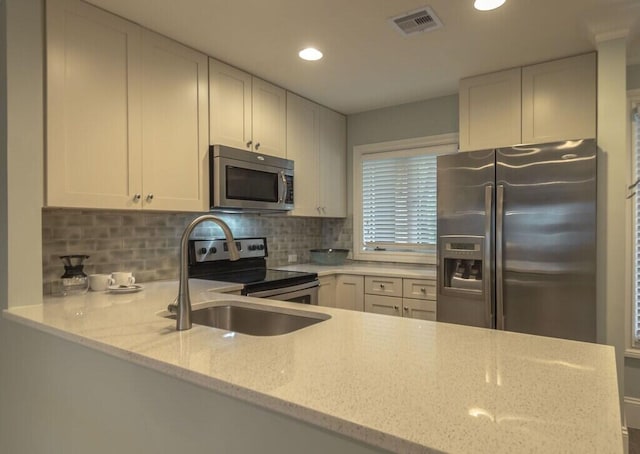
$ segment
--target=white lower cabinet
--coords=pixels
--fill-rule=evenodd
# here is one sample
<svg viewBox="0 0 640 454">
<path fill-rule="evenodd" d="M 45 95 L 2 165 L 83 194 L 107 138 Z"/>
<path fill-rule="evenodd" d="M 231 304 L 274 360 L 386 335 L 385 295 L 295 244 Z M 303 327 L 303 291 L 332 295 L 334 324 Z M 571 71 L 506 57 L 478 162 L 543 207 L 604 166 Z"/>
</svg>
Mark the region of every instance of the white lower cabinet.
<svg viewBox="0 0 640 454">
<path fill-rule="evenodd" d="M 336 294 L 335 307 L 340 308 L 360 311 L 364 310 L 364 276 L 346 275 L 338 275 L 336 278 Z"/>
<path fill-rule="evenodd" d="M 328 276 L 319 277 L 318 305 L 328 307 L 336 307 L 336 277 L 332 275 Z"/>
<path fill-rule="evenodd" d="M 388 277 L 365 277 L 365 290 L 364 301 L 365 311 L 375 313 L 436 321 L 435 281 L 428 280 Z"/>
<path fill-rule="evenodd" d="M 402 316 L 402 298 L 387 296 L 365 294 L 365 312 L 370 312 L 380 314 L 398 316 Z"/>
<path fill-rule="evenodd" d="M 436 300 L 423 300 L 407 298 L 402 298 L 403 316 L 405 317 L 426 320 L 436 321 Z"/>
</svg>

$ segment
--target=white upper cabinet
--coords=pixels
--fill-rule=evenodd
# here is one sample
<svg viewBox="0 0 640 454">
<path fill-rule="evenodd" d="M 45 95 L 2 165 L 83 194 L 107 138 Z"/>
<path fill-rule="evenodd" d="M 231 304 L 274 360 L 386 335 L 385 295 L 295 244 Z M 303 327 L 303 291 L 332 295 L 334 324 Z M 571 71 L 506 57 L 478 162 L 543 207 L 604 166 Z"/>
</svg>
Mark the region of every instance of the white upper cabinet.
<svg viewBox="0 0 640 454">
<path fill-rule="evenodd" d="M 294 203 L 295 207 L 292 214 L 298 216 L 320 216 L 317 190 L 319 182 L 319 171 L 318 166 L 320 123 L 320 106 L 290 92 L 287 95 L 287 159 L 294 160 Z"/>
<path fill-rule="evenodd" d="M 346 120 L 344 116 L 292 93 L 287 93 L 287 158 L 293 160 L 295 169 L 294 186 L 295 208 L 291 214 L 297 216 L 320 217 L 346 217 Z"/>
<path fill-rule="evenodd" d="M 281 88 L 253 76 L 252 83 L 252 124 L 253 128 L 252 139 L 254 151 L 286 159 L 286 91 Z"/>
<path fill-rule="evenodd" d="M 571 139 L 592 138 L 596 137 L 596 53 L 592 53 L 525 67 L 522 73 L 522 100 L 523 110 L 522 143 L 537 143 Z"/>
<path fill-rule="evenodd" d="M 47 206 L 101 208 L 141 208 L 183 211 L 202 211 L 207 209 L 208 201 L 206 154 L 208 145 L 207 134 L 208 79 L 207 57 L 166 38 L 147 31 L 116 16 L 77 0 L 52 0 L 47 2 Z"/>
<path fill-rule="evenodd" d="M 346 173 L 347 162 L 346 153 L 346 119 L 343 115 L 326 108 L 321 108 L 320 115 L 319 180 L 319 205 L 322 216 L 331 217 L 346 217 L 347 206 L 346 185 L 347 178 Z"/>
<path fill-rule="evenodd" d="M 460 134 L 460 150 L 467 151 L 513 145 L 521 142 L 521 72 L 519 68 L 494 73 L 460 80 L 459 104 Z"/>
<path fill-rule="evenodd" d="M 208 60 L 206 56 L 167 38 L 145 30 L 143 37 L 142 129 L 142 156 L 143 206 L 160 210 L 206 211 L 208 207 Z"/>
<path fill-rule="evenodd" d="M 531 143 L 537 143 L 596 137 L 596 57 L 595 53 L 582 55 L 460 80 L 460 150 L 465 151 Z"/>
<path fill-rule="evenodd" d="M 286 157 L 286 93 L 283 89 L 214 59 L 209 59 L 210 121 L 210 143 L 230 146 L 280 157 Z"/>
<path fill-rule="evenodd" d="M 78 0 L 50 0 L 46 2 L 47 34 L 47 88 L 46 203 L 50 206 L 112 208 L 140 207 L 141 203 L 136 194 L 141 194 L 141 138 L 139 122 L 141 113 L 140 87 L 141 83 L 141 28 Z"/>
<path fill-rule="evenodd" d="M 244 72 L 213 59 L 209 59 L 210 131 L 210 144 L 221 144 L 237 148 L 252 150 L 252 76 Z"/>
</svg>

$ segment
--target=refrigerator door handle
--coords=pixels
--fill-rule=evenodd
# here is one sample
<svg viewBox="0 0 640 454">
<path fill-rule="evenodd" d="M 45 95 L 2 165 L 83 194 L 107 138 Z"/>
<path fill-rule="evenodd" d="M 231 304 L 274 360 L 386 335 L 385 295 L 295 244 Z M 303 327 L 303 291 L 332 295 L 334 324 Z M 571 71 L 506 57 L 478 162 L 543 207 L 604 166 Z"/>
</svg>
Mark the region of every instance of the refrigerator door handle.
<svg viewBox="0 0 640 454">
<path fill-rule="evenodd" d="M 496 329 L 505 330 L 504 321 L 503 279 L 503 238 L 504 204 L 504 185 L 497 185 L 496 198 L 496 240 L 495 244 L 496 258 Z"/>
<path fill-rule="evenodd" d="M 486 326 L 490 328 L 495 328 L 492 303 L 493 301 L 493 288 L 491 284 L 491 231 L 493 215 L 493 195 L 494 189 L 492 184 L 488 184 L 485 188 L 485 220 L 483 270 L 484 291 L 485 305 L 485 318 Z"/>
</svg>

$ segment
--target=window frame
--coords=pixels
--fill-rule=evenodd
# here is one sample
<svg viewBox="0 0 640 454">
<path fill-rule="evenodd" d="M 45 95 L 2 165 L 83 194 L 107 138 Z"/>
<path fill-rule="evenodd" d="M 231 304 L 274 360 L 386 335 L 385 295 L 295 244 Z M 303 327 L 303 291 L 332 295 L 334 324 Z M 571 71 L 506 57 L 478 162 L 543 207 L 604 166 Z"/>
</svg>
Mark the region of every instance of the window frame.
<svg viewBox="0 0 640 454">
<path fill-rule="evenodd" d="M 640 228 L 635 226 L 636 214 L 636 198 L 640 196 L 639 192 L 633 197 L 629 198 L 630 202 L 627 206 L 627 214 L 629 221 L 628 226 L 627 245 L 626 249 L 627 253 L 627 262 L 629 269 L 626 274 L 630 280 L 627 286 L 627 295 L 626 322 L 627 328 L 625 356 L 629 357 L 640 358 L 640 340 L 636 340 L 634 334 L 637 324 L 637 314 L 635 306 L 635 302 L 636 298 L 635 291 L 637 283 L 636 280 L 636 228 Z M 635 150 L 640 144 L 636 144 L 636 134 L 634 134 L 634 109 L 640 109 L 640 89 L 627 91 L 628 105 L 628 122 L 627 127 L 629 168 L 628 185 L 632 185 L 635 181 L 637 172 Z M 636 187 L 633 191 L 639 191 L 640 187 Z"/>
<path fill-rule="evenodd" d="M 362 193 L 362 166 L 363 156 L 382 153 L 392 153 L 406 154 L 412 150 L 444 146 L 452 146 L 451 153 L 459 152 L 458 133 L 437 135 L 353 146 L 352 172 L 353 176 L 353 251 L 352 255 L 354 260 L 431 264 L 436 264 L 436 250 L 421 252 L 375 251 L 363 251 L 360 246 L 363 240 L 362 226 L 363 222 Z M 450 154 L 438 152 L 437 154 Z"/>
</svg>

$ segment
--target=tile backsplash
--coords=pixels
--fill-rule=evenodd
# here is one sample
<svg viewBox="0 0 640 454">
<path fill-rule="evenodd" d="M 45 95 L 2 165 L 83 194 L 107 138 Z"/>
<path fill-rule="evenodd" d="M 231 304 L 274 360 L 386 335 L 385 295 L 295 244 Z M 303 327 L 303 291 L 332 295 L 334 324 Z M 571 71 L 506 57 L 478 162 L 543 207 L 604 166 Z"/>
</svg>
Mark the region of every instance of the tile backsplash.
<svg viewBox="0 0 640 454">
<path fill-rule="evenodd" d="M 133 271 L 138 282 L 178 278 L 178 248 L 181 235 L 187 224 L 199 214 L 192 213 L 143 212 L 45 208 L 42 213 L 43 257 L 42 255 L 44 292 L 50 293 L 51 283 L 57 281 L 65 270 L 58 256 L 68 254 L 85 254 L 91 257 L 85 261 L 85 273 L 108 273 L 119 270 Z M 220 218 L 227 222 L 236 237 L 266 236 L 269 252 L 267 265 L 272 267 L 286 265 L 290 254 L 296 254 L 298 263 L 309 262 L 309 248 L 329 247 L 352 249 L 352 219 L 316 218 L 304 218 L 281 215 L 234 214 L 219 214 Z M 212 223 L 203 223 L 197 228 L 193 236 L 222 237 L 222 233 L 218 226 Z"/>
</svg>

